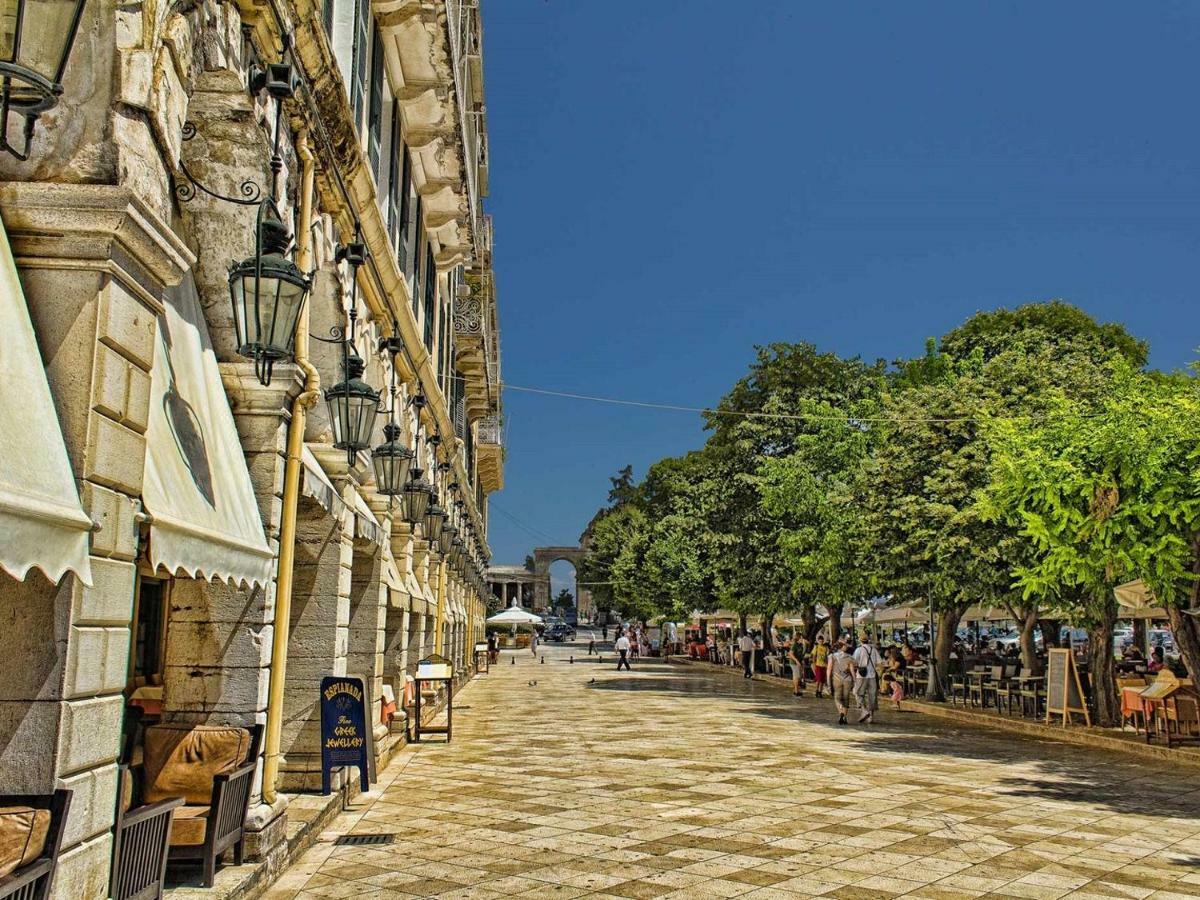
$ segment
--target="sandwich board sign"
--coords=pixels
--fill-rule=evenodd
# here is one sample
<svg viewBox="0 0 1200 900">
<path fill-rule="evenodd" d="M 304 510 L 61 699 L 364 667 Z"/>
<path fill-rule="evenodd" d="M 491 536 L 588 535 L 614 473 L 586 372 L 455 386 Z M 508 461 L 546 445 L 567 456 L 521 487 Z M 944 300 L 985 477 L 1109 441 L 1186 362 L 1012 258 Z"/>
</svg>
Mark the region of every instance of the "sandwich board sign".
<svg viewBox="0 0 1200 900">
<path fill-rule="evenodd" d="M 322 795 L 331 794 L 331 773 L 334 768 L 356 766 L 360 769 L 362 792 L 369 791 L 373 736 L 372 725 L 367 717 L 368 699 L 363 679 L 350 676 L 329 676 L 322 679 L 320 689 L 322 778 Z"/>
<path fill-rule="evenodd" d="M 1090 716 L 1086 705 L 1073 650 L 1069 648 L 1056 648 L 1049 651 L 1047 679 L 1046 720 L 1048 725 L 1052 715 L 1061 715 L 1063 727 L 1067 725 L 1072 714 L 1078 714 L 1083 716 L 1085 724 L 1090 726 Z"/>
</svg>

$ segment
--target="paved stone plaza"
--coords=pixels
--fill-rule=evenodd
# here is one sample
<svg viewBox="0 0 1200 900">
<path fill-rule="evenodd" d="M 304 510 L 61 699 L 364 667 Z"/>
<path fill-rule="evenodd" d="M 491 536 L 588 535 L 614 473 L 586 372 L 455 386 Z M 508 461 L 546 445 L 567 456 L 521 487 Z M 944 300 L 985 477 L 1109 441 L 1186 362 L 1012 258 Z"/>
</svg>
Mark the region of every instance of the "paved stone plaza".
<svg viewBox="0 0 1200 900">
<path fill-rule="evenodd" d="M 266 896 L 271 900 L 436 897 L 754 897 L 925 898 L 1200 897 L 1200 771 L 970 728 L 913 713 L 882 712 L 874 727 L 837 727 L 830 701 L 794 700 L 783 691 L 700 665 L 635 662 L 632 674 L 616 673 L 610 654 L 601 667 L 577 646 L 547 649 L 545 664 L 535 664 L 526 650 L 474 681 L 459 696 L 454 741 L 406 748 L 384 774 L 380 790 L 364 797 Z M 333 838 L 345 832 L 394 832 L 395 843 L 382 847 L 333 847 Z"/>
</svg>

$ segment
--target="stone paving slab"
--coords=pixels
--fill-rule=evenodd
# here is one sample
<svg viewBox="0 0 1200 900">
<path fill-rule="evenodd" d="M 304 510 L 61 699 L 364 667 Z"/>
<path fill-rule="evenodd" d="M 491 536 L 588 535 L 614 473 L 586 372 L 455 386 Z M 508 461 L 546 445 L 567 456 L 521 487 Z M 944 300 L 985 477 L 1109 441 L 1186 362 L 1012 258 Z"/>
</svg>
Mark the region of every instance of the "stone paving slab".
<svg viewBox="0 0 1200 900">
<path fill-rule="evenodd" d="M 1200 897 L 1200 775 L 1194 769 L 903 712 L 882 711 L 874 726 L 838 727 L 831 701 L 785 696 L 766 683 L 732 678 L 720 670 L 639 660 L 630 674 L 588 659 L 579 645 L 547 648 L 544 665 L 523 651 L 474 681 L 457 697 L 454 743 L 437 739 L 402 750 L 376 790 L 366 795 L 265 896 L 270 900 L 540 897 L 549 898 L 919 898 Z M 334 847 L 334 837 L 347 833 L 394 833 L 395 843 L 379 847 Z"/>
</svg>

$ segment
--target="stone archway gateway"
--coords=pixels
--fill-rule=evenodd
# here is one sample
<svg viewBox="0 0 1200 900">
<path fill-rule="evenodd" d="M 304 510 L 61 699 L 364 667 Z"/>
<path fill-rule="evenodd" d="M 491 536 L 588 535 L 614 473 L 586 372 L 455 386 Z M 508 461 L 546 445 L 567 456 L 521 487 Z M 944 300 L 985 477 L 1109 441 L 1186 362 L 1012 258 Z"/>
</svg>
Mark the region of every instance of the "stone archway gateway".
<svg viewBox="0 0 1200 900">
<path fill-rule="evenodd" d="M 592 612 L 591 593 L 587 588 L 579 587 L 578 574 L 580 566 L 587 553 L 582 546 L 535 547 L 534 554 L 534 609 L 547 609 L 551 604 L 551 589 L 550 566 L 561 559 L 569 562 L 576 570 L 576 609 L 580 619 L 589 618 Z"/>
</svg>

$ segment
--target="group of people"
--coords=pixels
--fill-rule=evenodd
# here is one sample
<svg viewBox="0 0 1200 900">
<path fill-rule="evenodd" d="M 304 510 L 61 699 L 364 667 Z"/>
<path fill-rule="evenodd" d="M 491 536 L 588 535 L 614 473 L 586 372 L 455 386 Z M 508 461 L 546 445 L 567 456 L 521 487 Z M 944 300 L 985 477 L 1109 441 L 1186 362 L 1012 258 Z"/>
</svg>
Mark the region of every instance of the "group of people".
<svg viewBox="0 0 1200 900">
<path fill-rule="evenodd" d="M 823 634 L 811 642 L 797 631 L 786 645 L 786 655 L 792 675 L 793 695 L 799 697 L 803 696 L 807 686 L 807 674 L 811 671 L 815 697 L 823 698 L 827 688 L 838 710 L 838 725 L 847 725 L 853 699 L 859 710 L 858 723 L 871 724 L 881 695 L 889 699 L 898 710 L 904 697 L 903 672 L 919 658 L 911 646 L 889 648 L 883 655 L 866 633 L 859 644 L 853 648 L 848 640 L 838 640 L 831 645 Z M 745 678 L 754 678 L 754 655 L 758 646 L 755 637 L 744 631 L 736 641 Z"/>
</svg>

